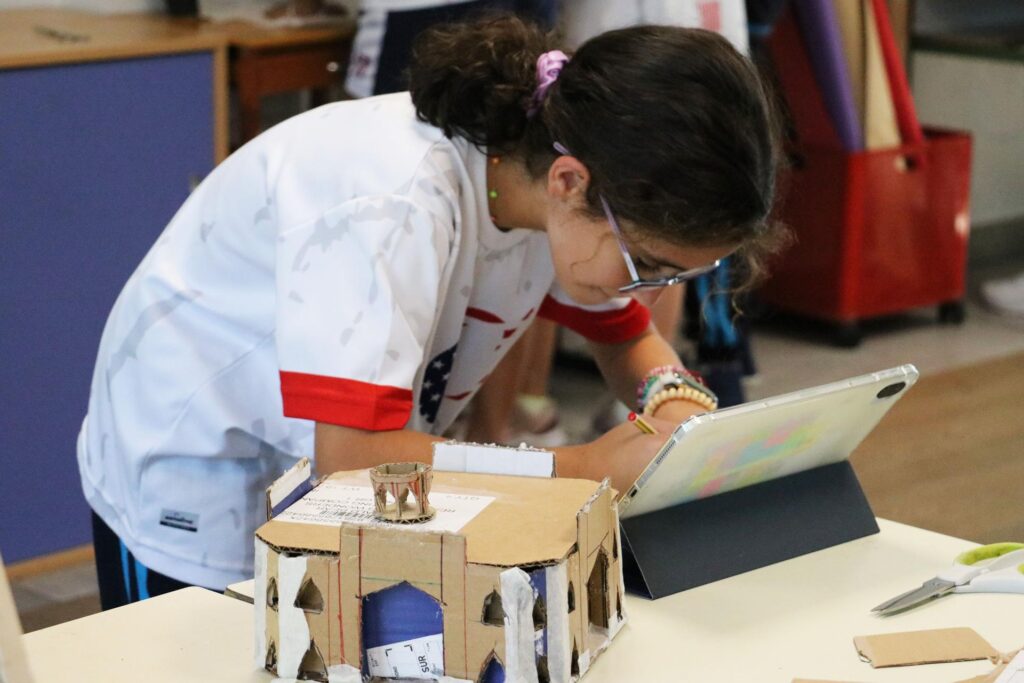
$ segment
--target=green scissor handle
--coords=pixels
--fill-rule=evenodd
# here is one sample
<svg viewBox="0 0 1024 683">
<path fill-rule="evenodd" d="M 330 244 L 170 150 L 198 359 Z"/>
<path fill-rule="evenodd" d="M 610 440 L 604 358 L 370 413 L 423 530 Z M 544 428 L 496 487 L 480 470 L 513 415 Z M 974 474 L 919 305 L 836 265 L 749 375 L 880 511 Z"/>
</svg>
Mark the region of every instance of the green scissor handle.
<svg viewBox="0 0 1024 683">
<path fill-rule="evenodd" d="M 1017 550 L 1024 549 L 1024 543 L 1002 542 L 981 546 L 962 553 L 955 558 L 957 563 L 970 566 L 982 561 L 1002 556 L 1006 554 Z"/>
</svg>

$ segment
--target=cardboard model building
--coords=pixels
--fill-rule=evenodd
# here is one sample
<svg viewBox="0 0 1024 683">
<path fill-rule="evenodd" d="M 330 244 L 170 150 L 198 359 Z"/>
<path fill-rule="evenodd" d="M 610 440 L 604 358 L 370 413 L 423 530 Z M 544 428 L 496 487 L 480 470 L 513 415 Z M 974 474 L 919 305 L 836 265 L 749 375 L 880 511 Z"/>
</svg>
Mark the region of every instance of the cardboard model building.
<svg viewBox="0 0 1024 683">
<path fill-rule="evenodd" d="M 326 681 L 412 678 L 483 682 L 563 683 L 579 679 L 624 623 L 617 513 L 613 492 L 605 482 L 436 471 L 419 495 L 428 496 L 435 515 L 423 522 L 384 522 L 373 515 L 381 488 L 373 489 L 367 470 L 337 473 L 318 483 L 311 481 L 305 460 L 268 490 L 268 511 L 272 519 L 256 532 L 256 664 L 282 677 Z M 394 504 L 392 489 L 381 503 Z"/>
</svg>

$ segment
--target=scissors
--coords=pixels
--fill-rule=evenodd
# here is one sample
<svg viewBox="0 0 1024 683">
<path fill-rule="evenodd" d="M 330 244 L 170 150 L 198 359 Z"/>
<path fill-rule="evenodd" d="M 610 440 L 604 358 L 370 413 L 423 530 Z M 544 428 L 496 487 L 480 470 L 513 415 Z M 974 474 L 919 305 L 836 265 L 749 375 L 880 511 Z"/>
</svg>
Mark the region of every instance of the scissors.
<svg viewBox="0 0 1024 683">
<path fill-rule="evenodd" d="M 871 611 L 884 616 L 908 609 L 952 592 L 987 592 L 1024 593 L 1024 543 L 996 543 L 982 546 L 962 553 L 956 557 L 953 565 L 919 587 L 897 596 L 875 607 Z"/>
</svg>

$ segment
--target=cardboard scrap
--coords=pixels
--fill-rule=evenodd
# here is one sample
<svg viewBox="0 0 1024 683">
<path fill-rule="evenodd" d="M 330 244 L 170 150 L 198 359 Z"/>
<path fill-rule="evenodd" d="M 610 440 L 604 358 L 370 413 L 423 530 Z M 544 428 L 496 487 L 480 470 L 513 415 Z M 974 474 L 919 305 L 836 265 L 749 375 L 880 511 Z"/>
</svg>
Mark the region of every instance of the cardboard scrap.
<svg viewBox="0 0 1024 683">
<path fill-rule="evenodd" d="M 952 628 L 858 636 L 854 638 L 854 644 L 862 660 L 868 662 L 875 668 L 999 658 L 999 653 L 986 641 L 971 628 Z"/>
<path fill-rule="evenodd" d="M 1024 648 L 1015 652 L 1006 653 L 1001 655 L 998 661 L 998 666 L 988 674 L 957 682 L 958 683 L 1018 683 L 1024 680 Z"/>
<path fill-rule="evenodd" d="M 997 669 L 998 676 L 995 680 L 995 683 L 1018 683 L 1024 680 L 1024 650 L 1017 652 L 1015 656 L 1008 662 L 1002 665 L 1002 671 Z"/>
</svg>

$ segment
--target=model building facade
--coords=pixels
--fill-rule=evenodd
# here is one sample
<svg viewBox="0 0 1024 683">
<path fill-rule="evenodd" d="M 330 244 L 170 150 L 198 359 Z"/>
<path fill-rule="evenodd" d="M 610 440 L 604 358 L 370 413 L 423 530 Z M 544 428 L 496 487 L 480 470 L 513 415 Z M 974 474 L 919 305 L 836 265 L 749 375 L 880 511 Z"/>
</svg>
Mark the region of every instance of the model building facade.
<svg viewBox="0 0 1024 683">
<path fill-rule="evenodd" d="M 315 487 L 256 532 L 256 664 L 282 677 L 321 681 L 400 678 L 451 679 L 492 683 L 499 680 L 562 683 L 580 678 L 624 622 L 617 514 L 612 489 L 592 481 L 435 472 L 430 500 L 438 513 L 426 524 L 384 524 L 372 518 L 373 494 L 366 471 L 335 474 Z"/>
</svg>

